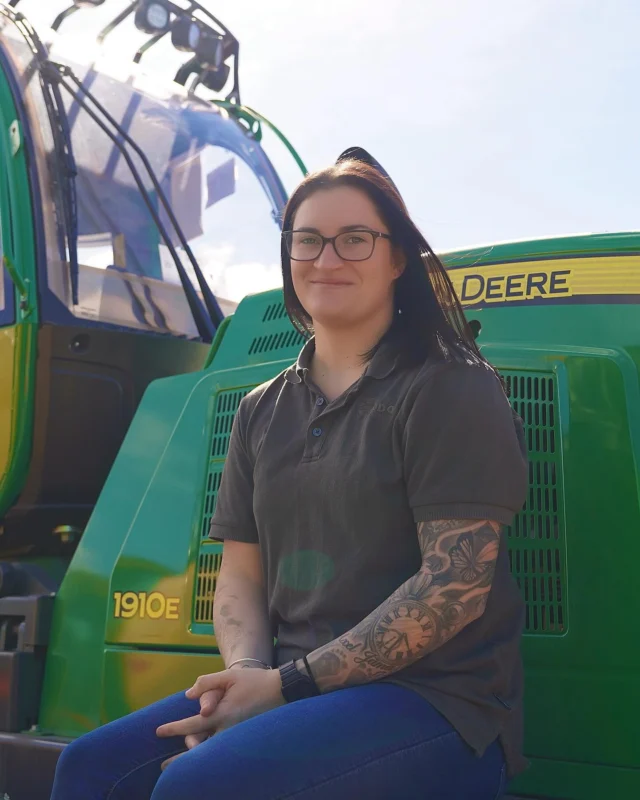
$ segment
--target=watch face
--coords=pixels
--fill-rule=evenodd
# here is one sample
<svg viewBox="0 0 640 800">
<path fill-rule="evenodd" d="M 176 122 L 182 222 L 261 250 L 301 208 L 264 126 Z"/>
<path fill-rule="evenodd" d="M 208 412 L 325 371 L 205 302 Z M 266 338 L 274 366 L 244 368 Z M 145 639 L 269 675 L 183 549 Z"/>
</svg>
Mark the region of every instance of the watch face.
<svg viewBox="0 0 640 800">
<path fill-rule="evenodd" d="M 390 664 L 394 664 L 405 660 L 416 655 L 430 646 L 436 634 L 435 618 L 432 611 L 423 604 L 411 601 L 407 601 L 396 606 L 379 620 L 376 626 L 374 638 L 376 653 L 380 658 Z"/>
</svg>

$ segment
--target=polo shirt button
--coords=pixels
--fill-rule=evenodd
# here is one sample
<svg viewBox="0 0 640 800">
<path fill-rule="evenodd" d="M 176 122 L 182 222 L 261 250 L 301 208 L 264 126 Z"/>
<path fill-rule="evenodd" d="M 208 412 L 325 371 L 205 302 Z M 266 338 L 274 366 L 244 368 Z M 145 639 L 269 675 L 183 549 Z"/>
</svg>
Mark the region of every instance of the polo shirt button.
<svg viewBox="0 0 640 800">
<path fill-rule="evenodd" d="M 316 400 L 316 404 L 317 406 L 321 406 L 324 405 L 325 401 L 323 397 L 318 397 Z"/>
<path fill-rule="evenodd" d="M 312 430 L 312 433 L 314 437 L 320 437 L 322 434 L 322 428 L 317 427 Z"/>
</svg>

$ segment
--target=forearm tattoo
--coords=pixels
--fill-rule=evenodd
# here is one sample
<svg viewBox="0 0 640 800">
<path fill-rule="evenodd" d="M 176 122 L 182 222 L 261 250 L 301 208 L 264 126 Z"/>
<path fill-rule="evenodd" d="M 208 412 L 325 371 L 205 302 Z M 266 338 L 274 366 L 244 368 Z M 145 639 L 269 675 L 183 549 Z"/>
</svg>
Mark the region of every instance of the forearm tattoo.
<svg viewBox="0 0 640 800">
<path fill-rule="evenodd" d="M 419 523 L 418 534 L 422 555 L 421 569 L 360 623 L 343 635 L 312 652 L 308 657 L 310 668 L 319 687 L 323 692 L 374 681 L 407 667 L 442 645 L 483 613 L 492 583 L 500 540 L 500 524 L 491 521 L 445 520 Z"/>
<path fill-rule="evenodd" d="M 219 579 L 216 589 L 214 608 L 214 626 L 218 647 L 227 660 L 231 659 L 246 638 L 246 631 L 242 621 L 235 613 L 240 599 L 233 589 L 225 583 L 223 579 Z"/>
</svg>

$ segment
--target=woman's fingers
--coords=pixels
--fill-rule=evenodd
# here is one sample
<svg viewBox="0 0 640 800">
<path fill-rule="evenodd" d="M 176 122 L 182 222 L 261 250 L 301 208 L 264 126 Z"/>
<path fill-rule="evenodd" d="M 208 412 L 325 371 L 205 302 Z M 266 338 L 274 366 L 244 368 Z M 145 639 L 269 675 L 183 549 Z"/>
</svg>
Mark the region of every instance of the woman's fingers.
<svg viewBox="0 0 640 800">
<path fill-rule="evenodd" d="M 188 718 L 164 724 L 158 727 L 156 731 L 157 736 L 162 737 L 181 736 L 185 737 L 189 735 L 204 733 L 211 730 L 211 722 L 209 718 L 205 718 L 199 714 Z"/>
<path fill-rule="evenodd" d="M 210 734 L 208 733 L 204 733 L 200 734 L 190 734 L 185 737 L 185 741 L 186 747 L 190 750 L 202 743 L 208 739 Z"/>
<path fill-rule="evenodd" d="M 225 670 L 221 672 L 208 674 L 198 677 L 194 685 L 185 692 L 188 699 L 197 699 L 201 697 L 204 692 L 216 689 L 220 689 L 223 693 L 230 682 L 234 681 L 235 677 L 232 670 Z"/>
<path fill-rule="evenodd" d="M 168 765 L 187 752 L 207 740 L 209 737 L 209 733 L 203 733 L 201 734 L 190 734 L 185 737 L 185 744 L 188 750 L 177 754 L 167 759 L 161 763 L 161 770 L 164 771 Z"/>
<path fill-rule="evenodd" d="M 162 772 L 171 763 L 181 756 L 186 754 L 183 752 L 177 754 L 170 758 L 162 762 L 160 767 Z"/>
<path fill-rule="evenodd" d="M 222 689 L 213 689 L 204 692 L 200 698 L 200 712 L 202 716 L 209 716 L 214 712 L 225 693 Z"/>
</svg>

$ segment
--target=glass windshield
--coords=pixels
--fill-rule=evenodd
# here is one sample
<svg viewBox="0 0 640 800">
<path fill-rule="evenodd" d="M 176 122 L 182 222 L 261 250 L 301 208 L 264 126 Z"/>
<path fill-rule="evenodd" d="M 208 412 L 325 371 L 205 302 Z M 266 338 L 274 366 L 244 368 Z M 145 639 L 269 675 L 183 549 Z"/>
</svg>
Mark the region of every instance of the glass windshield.
<svg viewBox="0 0 640 800">
<path fill-rule="evenodd" d="M 100 71 L 84 69 L 68 61 L 77 76 L 145 153 L 200 267 L 225 314 L 231 313 L 244 295 L 280 286 L 278 215 L 285 201 L 284 190 L 264 152 L 225 112 L 201 100 L 180 95 L 174 85 L 167 92 L 141 78 L 127 82 Z M 116 325 L 193 337 L 198 335 L 173 257 L 147 205 L 150 201 L 196 290 L 198 286 L 191 264 L 139 156 L 128 147 L 134 171 L 109 137 L 70 94 L 61 89 L 68 118 L 76 170 L 78 233 L 78 303 L 72 304 L 68 263 L 50 251 L 47 265 L 49 288 L 74 316 Z M 49 186 L 58 179 L 52 159 L 53 139 L 46 132 L 41 142 L 40 170 Z M 43 129 L 50 127 L 37 74 L 29 80 L 29 100 Z M 30 59 L 23 42 L 11 40 L 11 50 L 22 75 L 28 74 Z M 147 201 L 136 181 L 136 170 L 148 194 Z M 51 56 L 60 62 L 67 60 L 54 52 Z M 50 231 L 52 244 L 58 238 Z"/>
</svg>

